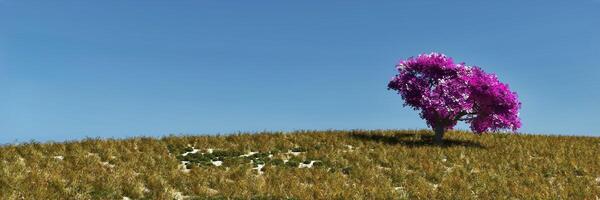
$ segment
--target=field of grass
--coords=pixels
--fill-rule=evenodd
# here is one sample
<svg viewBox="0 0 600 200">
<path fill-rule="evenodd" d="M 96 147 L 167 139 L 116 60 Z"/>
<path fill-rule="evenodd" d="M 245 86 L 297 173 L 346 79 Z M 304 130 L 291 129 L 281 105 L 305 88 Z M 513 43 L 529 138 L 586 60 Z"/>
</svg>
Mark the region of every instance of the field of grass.
<svg viewBox="0 0 600 200">
<path fill-rule="evenodd" d="M 60 143 L 31 143 L 0 146 L 0 199 L 598 199 L 600 195 L 600 138 L 592 137 L 486 134 L 480 136 L 458 131 L 448 132 L 445 146 L 430 145 L 431 132 L 426 130 L 355 130 L 351 131 L 303 131 L 288 133 L 264 133 L 221 136 L 170 136 L 161 138 L 93 139 Z"/>
</svg>

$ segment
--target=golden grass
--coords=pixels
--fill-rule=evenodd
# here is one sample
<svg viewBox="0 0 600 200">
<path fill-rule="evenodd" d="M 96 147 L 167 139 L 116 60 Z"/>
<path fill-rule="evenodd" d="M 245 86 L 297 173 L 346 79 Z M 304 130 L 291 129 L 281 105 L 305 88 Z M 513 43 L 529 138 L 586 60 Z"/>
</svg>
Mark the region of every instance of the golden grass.
<svg viewBox="0 0 600 200">
<path fill-rule="evenodd" d="M 350 131 L 301 131 L 290 133 L 264 133 L 221 136 L 169 136 L 158 139 L 143 137 L 120 140 L 110 139 L 89 139 L 59 143 L 31 143 L 0 146 L 0 199 L 122 199 L 126 197 L 133 199 L 597 199 L 600 195 L 600 137 L 586 137 L 492 134 L 479 136 L 466 132 L 454 131 L 447 133 L 445 146 L 430 145 L 431 132 L 424 130 L 354 130 Z M 190 147 L 201 150 L 195 155 L 181 156 Z M 311 168 L 298 168 L 298 163 L 316 161 Z M 213 166 L 210 160 L 222 160 L 222 166 Z M 252 151 L 259 153 L 245 158 L 239 156 Z M 188 166 L 181 166 L 181 160 L 190 160 Z M 264 162 L 264 166 L 260 171 L 255 168 Z M 302 152 L 297 155 L 290 154 L 292 150 Z M 212 155 L 206 149 L 214 149 Z"/>
</svg>

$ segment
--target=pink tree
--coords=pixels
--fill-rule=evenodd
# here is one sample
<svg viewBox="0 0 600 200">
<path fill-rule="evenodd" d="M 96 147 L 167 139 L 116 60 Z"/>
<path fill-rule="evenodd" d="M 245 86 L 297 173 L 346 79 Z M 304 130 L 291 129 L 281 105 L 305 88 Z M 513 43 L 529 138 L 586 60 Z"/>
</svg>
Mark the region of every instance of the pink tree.
<svg viewBox="0 0 600 200">
<path fill-rule="evenodd" d="M 399 73 L 388 83 L 388 88 L 397 91 L 405 102 L 404 106 L 409 106 L 416 110 L 420 110 L 420 115 L 435 132 L 434 143 L 441 144 L 445 131 L 451 129 L 460 121 L 465 121 L 475 133 L 482 133 L 488 131 L 496 131 L 502 129 L 511 129 L 515 132 L 521 125 L 518 112 L 521 105 L 515 92 L 510 91 L 508 85 L 500 82 L 494 74 L 485 73 L 481 68 L 474 66 L 468 66 L 463 63 L 454 63 L 451 57 L 438 53 L 423 54 L 402 61 L 396 66 Z"/>
</svg>

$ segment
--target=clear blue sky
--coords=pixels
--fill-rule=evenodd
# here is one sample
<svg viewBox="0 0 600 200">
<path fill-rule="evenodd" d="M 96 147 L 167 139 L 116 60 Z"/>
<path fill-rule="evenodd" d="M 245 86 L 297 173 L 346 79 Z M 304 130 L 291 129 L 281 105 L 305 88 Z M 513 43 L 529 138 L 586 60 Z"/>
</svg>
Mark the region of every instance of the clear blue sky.
<svg viewBox="0 0 600 200">
<path fill-rule="evenodd" d="M 315 129 L 410 129 L 427 127 L 414 110 L 402 107 L 402 101 L 394 92 L 386 90 L 386 84 L 395 73 L 394 66 L 398 60 L 424 52 L 438 51 L 496 74 L 518 93 L 523 104 L 521 114 L 523 125 L 521 132 L 551 134 L 600 135 L 600 0 L 550 1 L 208 1 L 42 1 L 0 0 L 0 143 L 22 142 L 34 139 L 39 141 L 80 139 L 84 137 L 124 137 L 142 135 L 229 133 L 237 131 Z"/>
</svg>

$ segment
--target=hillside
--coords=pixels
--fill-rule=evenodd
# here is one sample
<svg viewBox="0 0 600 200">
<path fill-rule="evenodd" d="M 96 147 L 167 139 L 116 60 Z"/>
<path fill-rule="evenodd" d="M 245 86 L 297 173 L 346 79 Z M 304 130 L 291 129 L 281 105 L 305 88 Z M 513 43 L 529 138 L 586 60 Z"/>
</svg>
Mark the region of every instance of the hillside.
<svg viewBox="0 0 600 200">
<path fill-rule="evenodd" d="M 445 146 L 430 146 L 431 131 L 387 130 L 355 131 L 302 131 L 290 133 L 273 133 L 241 134 L 226 136 L 170 136 L 161 138 L 89 139 L 59 143 L 31 143 L 0 146 L 0 199 L 292 199 L 488 199 L 492 198 L 543 199 L 597 199 L 600 195 L 600 137 L 588 137 L 490 134 L 480 136 L 465 132 L 454 131 L 447 134 Z"/>
</svg>

